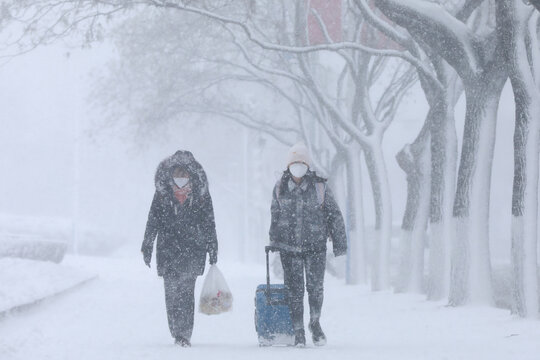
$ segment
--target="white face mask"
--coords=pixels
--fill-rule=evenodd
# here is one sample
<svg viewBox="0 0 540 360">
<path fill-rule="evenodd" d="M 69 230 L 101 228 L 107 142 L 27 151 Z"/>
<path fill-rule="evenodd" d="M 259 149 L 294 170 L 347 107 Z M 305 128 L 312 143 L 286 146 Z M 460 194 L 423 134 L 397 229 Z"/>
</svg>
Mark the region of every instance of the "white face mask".
<svg viewBox="0 0 540 360">
<path fill-rule="evenodd" d="M 297 178 L 301 178 L 307 173 L 308 167 L 306 164 L 302 163 L 294 163 L 289 166 L 289 170 L 293 176 Z"/>
<path fill-rule="evenodd" d="M 184 187 L 189 181 L 189 178 L 183 177 L 174 177 L 173 179 L 175 184 L 180 188 Z"/>
</svg>

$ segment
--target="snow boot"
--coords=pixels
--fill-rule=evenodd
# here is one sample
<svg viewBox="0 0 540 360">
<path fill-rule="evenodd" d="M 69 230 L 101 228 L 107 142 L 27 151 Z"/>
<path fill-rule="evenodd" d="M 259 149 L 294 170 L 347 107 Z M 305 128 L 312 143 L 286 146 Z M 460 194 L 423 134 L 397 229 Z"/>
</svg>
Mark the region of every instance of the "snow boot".
<svg viewBox="0 0 540 360">
<path fill-rule="evenodd" d="M 306 343 L 305 333 L 304 329 L 298 329 L 300 330 L 295 330 L 295 346 L 298 347 L 305 347 Z"/>
<path fill-rule="evenodd" d="M 175 344 L 182 347 L 191 347 L 191 344 L 189 340 L 185 338 L 181 337 L 179 337 L 175 339 Z"/>
<path fill-rule="evenodd" d="M 309 326 L 309 330 L 310 330 L 312 334 L 312 338 L 314 345 L 318 346 L 322 346 L 326 345 L 327 340 L 319 322 L 320 321 L 316 321 L 314 322 L 310 322 Z"/>
</svg>

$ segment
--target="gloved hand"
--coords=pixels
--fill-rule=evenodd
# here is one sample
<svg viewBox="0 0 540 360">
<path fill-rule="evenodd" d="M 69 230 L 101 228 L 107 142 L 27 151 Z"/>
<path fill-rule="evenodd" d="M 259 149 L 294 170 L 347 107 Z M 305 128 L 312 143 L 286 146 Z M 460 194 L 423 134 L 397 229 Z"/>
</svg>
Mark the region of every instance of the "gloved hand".
<svg viewBox="0 0 540 360">
<path fill-rule="evenodd" d="M 333 253 L 336 258 L 339 257 L 343 256 L 347 254 L 347 248 L 338 248 L 334 247 L 333 249 Z"/>
<path fill-rule="evenodd" d="M 144 263 L 150 268 L 151 266 L 152 251 L 144 250 L 144 249 L 142 250 Z"/>
<path fill-rule="evenodd" d="M 210 250 L 209 253 L 209 261 L 210 265 L 213 265 L 217 263 L 217 252 L 213 250 Z"/>
<path fill-rule="evenodd" d="M 334 261 L 335 266 L 340 269 L 345 269 L 347 261 L 347 257 L 343 255 L 335 257 L 334 257 L 333 261 Z"/>
</svg>

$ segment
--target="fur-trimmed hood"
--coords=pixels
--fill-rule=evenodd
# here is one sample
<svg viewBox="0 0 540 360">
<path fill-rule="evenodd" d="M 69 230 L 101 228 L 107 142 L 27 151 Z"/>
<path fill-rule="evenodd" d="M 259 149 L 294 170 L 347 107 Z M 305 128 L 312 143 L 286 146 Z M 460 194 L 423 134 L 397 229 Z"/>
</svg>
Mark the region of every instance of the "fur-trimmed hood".
<svg viewBox="0 0 540 360">
<path fill-rule="evenodd" d="M 197 196 L 202 196 L 208 193 L 208 182 L 206 174 L 199 162 L 195 160 L 193 154 L 189 151 L 179 150 L 174 154 L 161 161 L 156 171 L 155 180 L 156 191 L 161 195 L 165 197 L 172 195 L 173 178 L 172 173 L 174 168 L 180 167 L 186 170 L 189 174 L 193 193 Z"/>
</svg>

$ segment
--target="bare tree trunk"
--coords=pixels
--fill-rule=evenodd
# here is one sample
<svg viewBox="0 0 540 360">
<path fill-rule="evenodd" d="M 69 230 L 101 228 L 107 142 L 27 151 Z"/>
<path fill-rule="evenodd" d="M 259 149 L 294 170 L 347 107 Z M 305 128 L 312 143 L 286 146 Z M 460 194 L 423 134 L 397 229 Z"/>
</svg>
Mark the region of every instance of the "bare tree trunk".
<svg viewBox="0 0 540 360">
<path fill-rule="evenodd" d="M 405 146 L 396 156 L 398 163 L 407 175 L 407 203 L 402 224 L 401 257 L 399 276 L 396 288 L 396 292 L 409 292 L 422 293 L 424 286 L 424 254 L 427 223 L 429 218 L 430 198 L 430 178 L 431 168 L 429 125 L 432 114 L 430 110 L 422 130 L 413 144 Z"/>
<path fill-rule="evenodd" d="M 537 32 L 538 14 L 531 16 L 531 9 L 518 0 L 503 0 L 498 6 L 500 36 L 505 45 L 506 54 L 515 100 L 514 166 L 514 174 L 512 208 L 512 246 L 511 251 L 513 288 L 512 295 L 512 311 L 523 317 L 538 317 L 539 306 L 538 299 L 537 251 L 538 209 L 539 146 L 540 130 L 539 122 L 540 110 L 540 91 L 538 87 L 540 59 Z"/>
<path fill-rule="evenodd" d="M 433 115 L 430 128 L 432 165 L 431 172 L 431 199 L 430 232 L 427 296 L 429 300 L 438 300 L 449 297 L 451 250 L 453 240 L 454 228 L 452 217 L 452 209 L 454 201 L 457 163 L 457 136 L 455 126 L 454 113 L 455 105 L 462 91 L 456 91 L 457 74 L 445 63 L 441 62 L 438 70 L 439 78 L 448 86 L 445 93 L 438 97 L 432 105 Z"/>
<path fill-rule="evenodd" d="M 534 105 L 521 97 L 516 97 L 516 127 L 514 137 L 514 180 L 512 204 L 512 246 L 513 292 L 513 300 L 512 311 L 524 317 L 537 317 L 539 308 L 538 303 L 537 245 L 538 211 L 538 181 L 539 171 L 538 167 L 539 159 L 538 152 L 539 134 L 538 119 L 534 119 L 540 112 L 540 99 L 534 99 Z"/>
<path fill-rule="evenodd" d="M 381 144 L 381 139 L 373 139 L 371 146 L 364 149 L 368 171 L 372 187 L 376 217 L 375 232 L 375 242 L 374 253 L 372 254 L 371 283 L 372 290 L 376 291 L 389 289 L 390 285 L 390 265 L 389 261 L 392 226 L 392 214 L 391 197 L 387 171 Z"/>
<path fill-rule="evenodd" d="M 495 137 L 497 111 L 502 89 L 506 76 L 497 68 L 491 73 L 486 74 L 473 85 L 465 86 L 467 105 L 461 159 L 458 173 L 457 188 L 454 204 L 453 215 L 455 219 L 456 237 L 452 251 L 451 282 L 449 304 L 455 306 L 461 305 L 469 302 L 478 303 L 492 303 L 491 274 L 491 269 L 489 245 L 489 211 L 491 174 Z"/>
<path fill-rule="evenodd" d="M 347 157 L 347 213 L 347 222 L 349 242 L 347 268 L 347 276 L 346 280 L 347 284 L 363 284 L 367 283 L 367 274 L 366 251 L 363 205 L 361 169 L 361 151 L 358 146 L 353 146 L 348 150 Z"/>
<path fill-rule="evenodd" d="M 429 257 L 427 295 L 429 300 L 439 300 L 448 296 L 450 283 L 450 274 L 451 252 L 454 230 L 452 212 L 455 190 L 455 182 L 457 162 L 457 137 L 454 123 L 453 106 L 444 112 L 439 113 L 441 122 L 435 121 L 439 125 L 437 129 L 431 133 L 432 165 L 432 189 L 430 231 L 430 253 Z"/>
</svg>

